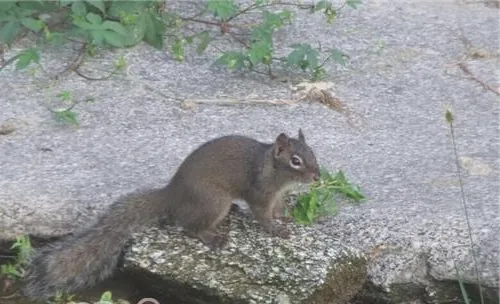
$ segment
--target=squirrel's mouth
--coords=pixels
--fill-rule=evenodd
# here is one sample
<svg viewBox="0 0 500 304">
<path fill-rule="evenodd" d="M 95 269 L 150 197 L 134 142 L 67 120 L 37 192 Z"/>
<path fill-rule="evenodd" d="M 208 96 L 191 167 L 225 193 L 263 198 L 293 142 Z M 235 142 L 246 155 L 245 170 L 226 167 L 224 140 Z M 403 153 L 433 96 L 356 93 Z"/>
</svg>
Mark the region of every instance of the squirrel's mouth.
<svg viewBox="0 0 500 304">
<path fill-rule="evenodd" d="M 319 174 L 315 173 L 314 173 L 306 175 L 304 178 L 302 178 L 301 182 L 303 183 L 310 184 L 315 183 L 319 181 Z"/>
<path fill-rule="evenodd" d="M 318 172 L 313 173 L 311 175 L 311 179 L 313 183 L 316 182 L 318 182 L 320 179 L 320 173 Z"/>
</svg>

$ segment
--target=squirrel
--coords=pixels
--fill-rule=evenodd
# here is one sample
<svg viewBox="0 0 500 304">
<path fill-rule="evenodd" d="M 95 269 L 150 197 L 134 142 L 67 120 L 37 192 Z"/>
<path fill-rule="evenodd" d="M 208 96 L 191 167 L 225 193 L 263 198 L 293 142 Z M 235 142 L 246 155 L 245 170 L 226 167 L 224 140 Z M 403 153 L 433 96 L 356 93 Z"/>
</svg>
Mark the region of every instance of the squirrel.
<svg viewBox="0 0 500 304">
<path fill-rule="evenodd" d="M 167 185 L 162 188 L 143 190 L 124 196 L 114 201 L 104 213 L 89 227 L 63 237 L 54 243 L 45 246 L 36 251 L 29 260 L 29 265 L 22 293 L 28 298 L 34 300 L 47 300 L 58 292 L 67 294 L 91 287 L 112 275 L 119 262 L 122 252 L 132 234 L 141 231 L 151 225 L 168 224 L 182 227 L 187 236 L 196 238 L 213 250 L 222 248 L 228 243 L 228 237 L 217 232 L 217 226 L 228 214 L 234 200 L 239 199 L 246 201 L 252 213 L 267 233 L 284 239 L 289 238 L 290 232 L 283 224 L 278 224 L 275 220 L 278 212 L 282 207 L 282 196 L 291 186 L 299 183 L 309 184 L 319 180 L 320 176 L 319 168 L 314 152 L 307 144 L 300 128 L 296 139 L 283 133 L 279 134 L 273 143 L 264 143 L 242 135 L 228 135 L 213 139 L 201 145 L 185 158 Z"/>
</svg>

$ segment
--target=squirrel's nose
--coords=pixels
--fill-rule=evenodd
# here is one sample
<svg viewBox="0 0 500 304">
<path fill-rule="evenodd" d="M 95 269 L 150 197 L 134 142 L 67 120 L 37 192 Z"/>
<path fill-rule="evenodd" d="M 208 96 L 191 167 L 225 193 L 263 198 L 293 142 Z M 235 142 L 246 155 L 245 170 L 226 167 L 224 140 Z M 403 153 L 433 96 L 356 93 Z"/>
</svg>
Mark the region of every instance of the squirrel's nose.
<svg viewBox="0 0 500 304">
<path fill-rule="evenodd" d="M 320 177 L 318 173 L 314 173 L 312 178 L 313 178 L 314 181 L 319 181 L 320 179 Z"/>
</svg>

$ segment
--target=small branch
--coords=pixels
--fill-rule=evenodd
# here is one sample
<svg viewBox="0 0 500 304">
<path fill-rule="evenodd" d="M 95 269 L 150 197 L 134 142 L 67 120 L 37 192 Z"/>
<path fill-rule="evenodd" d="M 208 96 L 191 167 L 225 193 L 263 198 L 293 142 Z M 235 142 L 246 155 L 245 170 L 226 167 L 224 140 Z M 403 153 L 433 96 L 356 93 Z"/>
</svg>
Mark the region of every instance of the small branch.
<svg viewBox="0 0 500 304">
<path fill-rule="evenodd" d="M 296 103 L 296 101 L 288 100 L 277 99 L 273 100 L 259 99 L 239 99 L 185 99 L 184 102 L 189 103 L 205 104 L 220 105 L 227 105 L 248 104 L 271 105 L 287 105 L 291 104 Z"/>
<path fill-rule="evenodd" d="M 277 76 L 273 74 L 272 69 L 270 64 L 267 65 L 268 69 L 267 74 L 271 79 L 276 79 L 277 77 Z"/>
<path fill-rule="evenodd" d="M 80 101 L 77 101 L 73 103 L 72 104 L 70 107 L 60 110 L 53 110 L 52 108 L 48 107 L 46 107 L 50 112 L 55 114 L 69 111 L 73 109 L 76 105 L 80 103 Z"/>
<path fill-rule="evenodd" d="M 304 4 L 288 2 L 282 2 L 278 1 L 274 3 L 269 3 L 256 6 L 255 3 L 238 12 L 233 16 L 229 18 L 228 18 L 227 22 L 228 22 L 243 14 L 248 12 L 249 11 L 254 9 L 258 9 L 271 6 L 276 6 L 280 5 L 289 6 L 294 6 L 299 8 L 300 9 L 310 9 L 314 7 L 314 4 Z"/>
<path fill-rule="evenodd" d="M 239 43 L 243 45 L 246 49 L 249 49 L 249 45 L 243 40 L 240 38 L 235 36 L 234 33 L 230 32 L 227 32 L 231 37 Z"/>
<path fill-rule="evenodd" d="M 497 89 L 496 89 L 490 85 L 483 81 L 478 78 L 472 73 L 466 64 L 467 63 L 462 62 L 459 62 L 458 65 L 461 70 L 468 76 L 468 78 L 483 86 L 483 88 L 492 92 L 500 96 L 500 91 Z"/>
<path fill-rule="evenodd" d="M 106 80 L 110 78 L 114 75 L 115 75 L 118 70 L 116 67 L 111 73 L 106 76 L 98 78 L 88 76 L 84 74 L 80 71 L 78 69 L 74 69 L 73 72 L 74 72 L 81 77 L 87 80 L 96 81 L 101 81 Z"/>
<path fill-rule="evenodd" d="M 46 71 L 41 63 L 37 63 L 42 72 L 48 76 L 50 80 L 55 80 L 59 79 L 59 77 L 68 72 L 76 70 L 83 62 L 85 51 L 86 45 L 88 44 L 84 43 L 80 49 L 78 50 L 78 54 L 74 60 L 63 70 L 53 75 Z"/>
<path fill-rule="evenodd" d="M 257 5 L 255 2 L 244 9 L 241 10 L 234 15 L 229 18 L 228 18 L 227 22 L 229 22 L 234 19 L 238 17 L 239 15 L 243 14 L 256 7 Z"/>
<path fill-rule="evenodd" d="M 200 19 L 188 17 L 181 17 L 179 18 L 183 21 L 188 21 L 200 23 L 204 24 L 218 26 L 219 28 L 222 24 L 222 22 L 217 22 Z"/>
<path fill-rule="evenodd" d="M 458 66 L 462 72 L 466 74 L 467 78 L 474 81 L 482 86 L 483 88 L 492 92 L 495 94 L 500 96 L 500 87 L 496 88 L 492 86 L 484 81 L 478 78 L 469 68 L 465 60 L 472 58 L 487 58 L 496 57 L 500 55 L 498 54 L 489 55 L 484 52 L 479 52 L 479 50 L 475 49 L 471 40 L 467 38 L 464 30 L 462 26 L 460 26 L 458 35 L 453 29 L 449 28 L 447 29 L 460 40 L 465 48 L 466 54 L 452 64 Z"/>
</svg>

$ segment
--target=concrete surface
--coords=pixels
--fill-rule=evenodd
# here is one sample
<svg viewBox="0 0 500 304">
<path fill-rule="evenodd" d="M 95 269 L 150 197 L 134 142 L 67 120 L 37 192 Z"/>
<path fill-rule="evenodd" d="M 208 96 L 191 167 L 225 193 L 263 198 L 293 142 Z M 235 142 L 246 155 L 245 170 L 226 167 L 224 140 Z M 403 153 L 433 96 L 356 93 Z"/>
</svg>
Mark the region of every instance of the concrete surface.
<svg viewBox="0 0 500 304">
<path fill-rule="evenodd" d="M 333 83 L 332 92 L 364 120 L 356 127 L 347 124 L 344 116 L 317 103 L 272 106 L 247 104 L 226 106 L 202 103 L 193 109 L 181 107 L 178 98 L 205 99 L 231 98 L 290 99 L 290 86 L 256 74 L 238 75 L 212 67 L 216 52 L 212 50 L 201 56 L 189 57 L 186 63 L 177 64 L 166 54 L 142 45 L 124 53 L 128 64 L 127 75 L 103 82 L 86 81 L 75 75 L 67 75 L 47 89 L 37 87 L 26 71 L 0 71 L 0 123 L 14 125 L 15 132 L 0 137 L 0 239 L 8 239 L 20 234 L 57 235 L 69 232 L 99 213 L 115 198 L 134 189 L 165 184 L 179 163 L 194 147 L 212 137 L 236 132 L 270 142 L 280 132 L 294 133 L 300 127 L 315 150 L 319 161 L 331 170 L 342 169 L 351 180 L 361 186 L 368 198 L 363 205 L 342 207 L 338 216 L 325 220 L 320 224 L 324 230 L 347 245 L 357 247 L 372 255 L 369 271 L 370 281 L 390 291 L 391 284 L 410 282 L 426 283 L 430 280 L 456 279 L 454 262 L 467 282 L 475 280 L 465 217 L 458 184 L 449 129 L 444 119 L 445 108 L 450 105 L 455 116 L 455 129 L 470 220 L 481 269 L 481 280 L 486 286 L 498 287 L 499 235 L 499 97 L 467 77 L 455 64 L 467 52 L 457 34 L 460 26 L 475 47 L 492 54 L 498 51 L 499 39 L 498 10 L 481 6 L 458 5 L 451 1 L 368 1 L 360 9 L 342 12 L 333 28 L 325 26 L 321 16 L 300 15 L 294 25 L 278 35 L 277 49 L 297 41 L 323 44 L 324 48 L 335 46 L 348 53 L 352 60 L 347 68 L 329 65 L 327 81 Z M 79 101 L 91 96 L 94 102 L 82 102 L 75 107 L 80 124 L 77 128 L 57 124 L 45 106 L 61 90 L 68 90 Z M 498 89 L 498 56 L 468 60 L 469 69 L 485 82 Z M 64 69 L 60 59 L 70 52 L 66 50 L 45 54 L 44 63 L 48 70 Z M 116 54 L 104 54 L 87 64 L 101 69 L 116 58 Z"/>
</svg>

